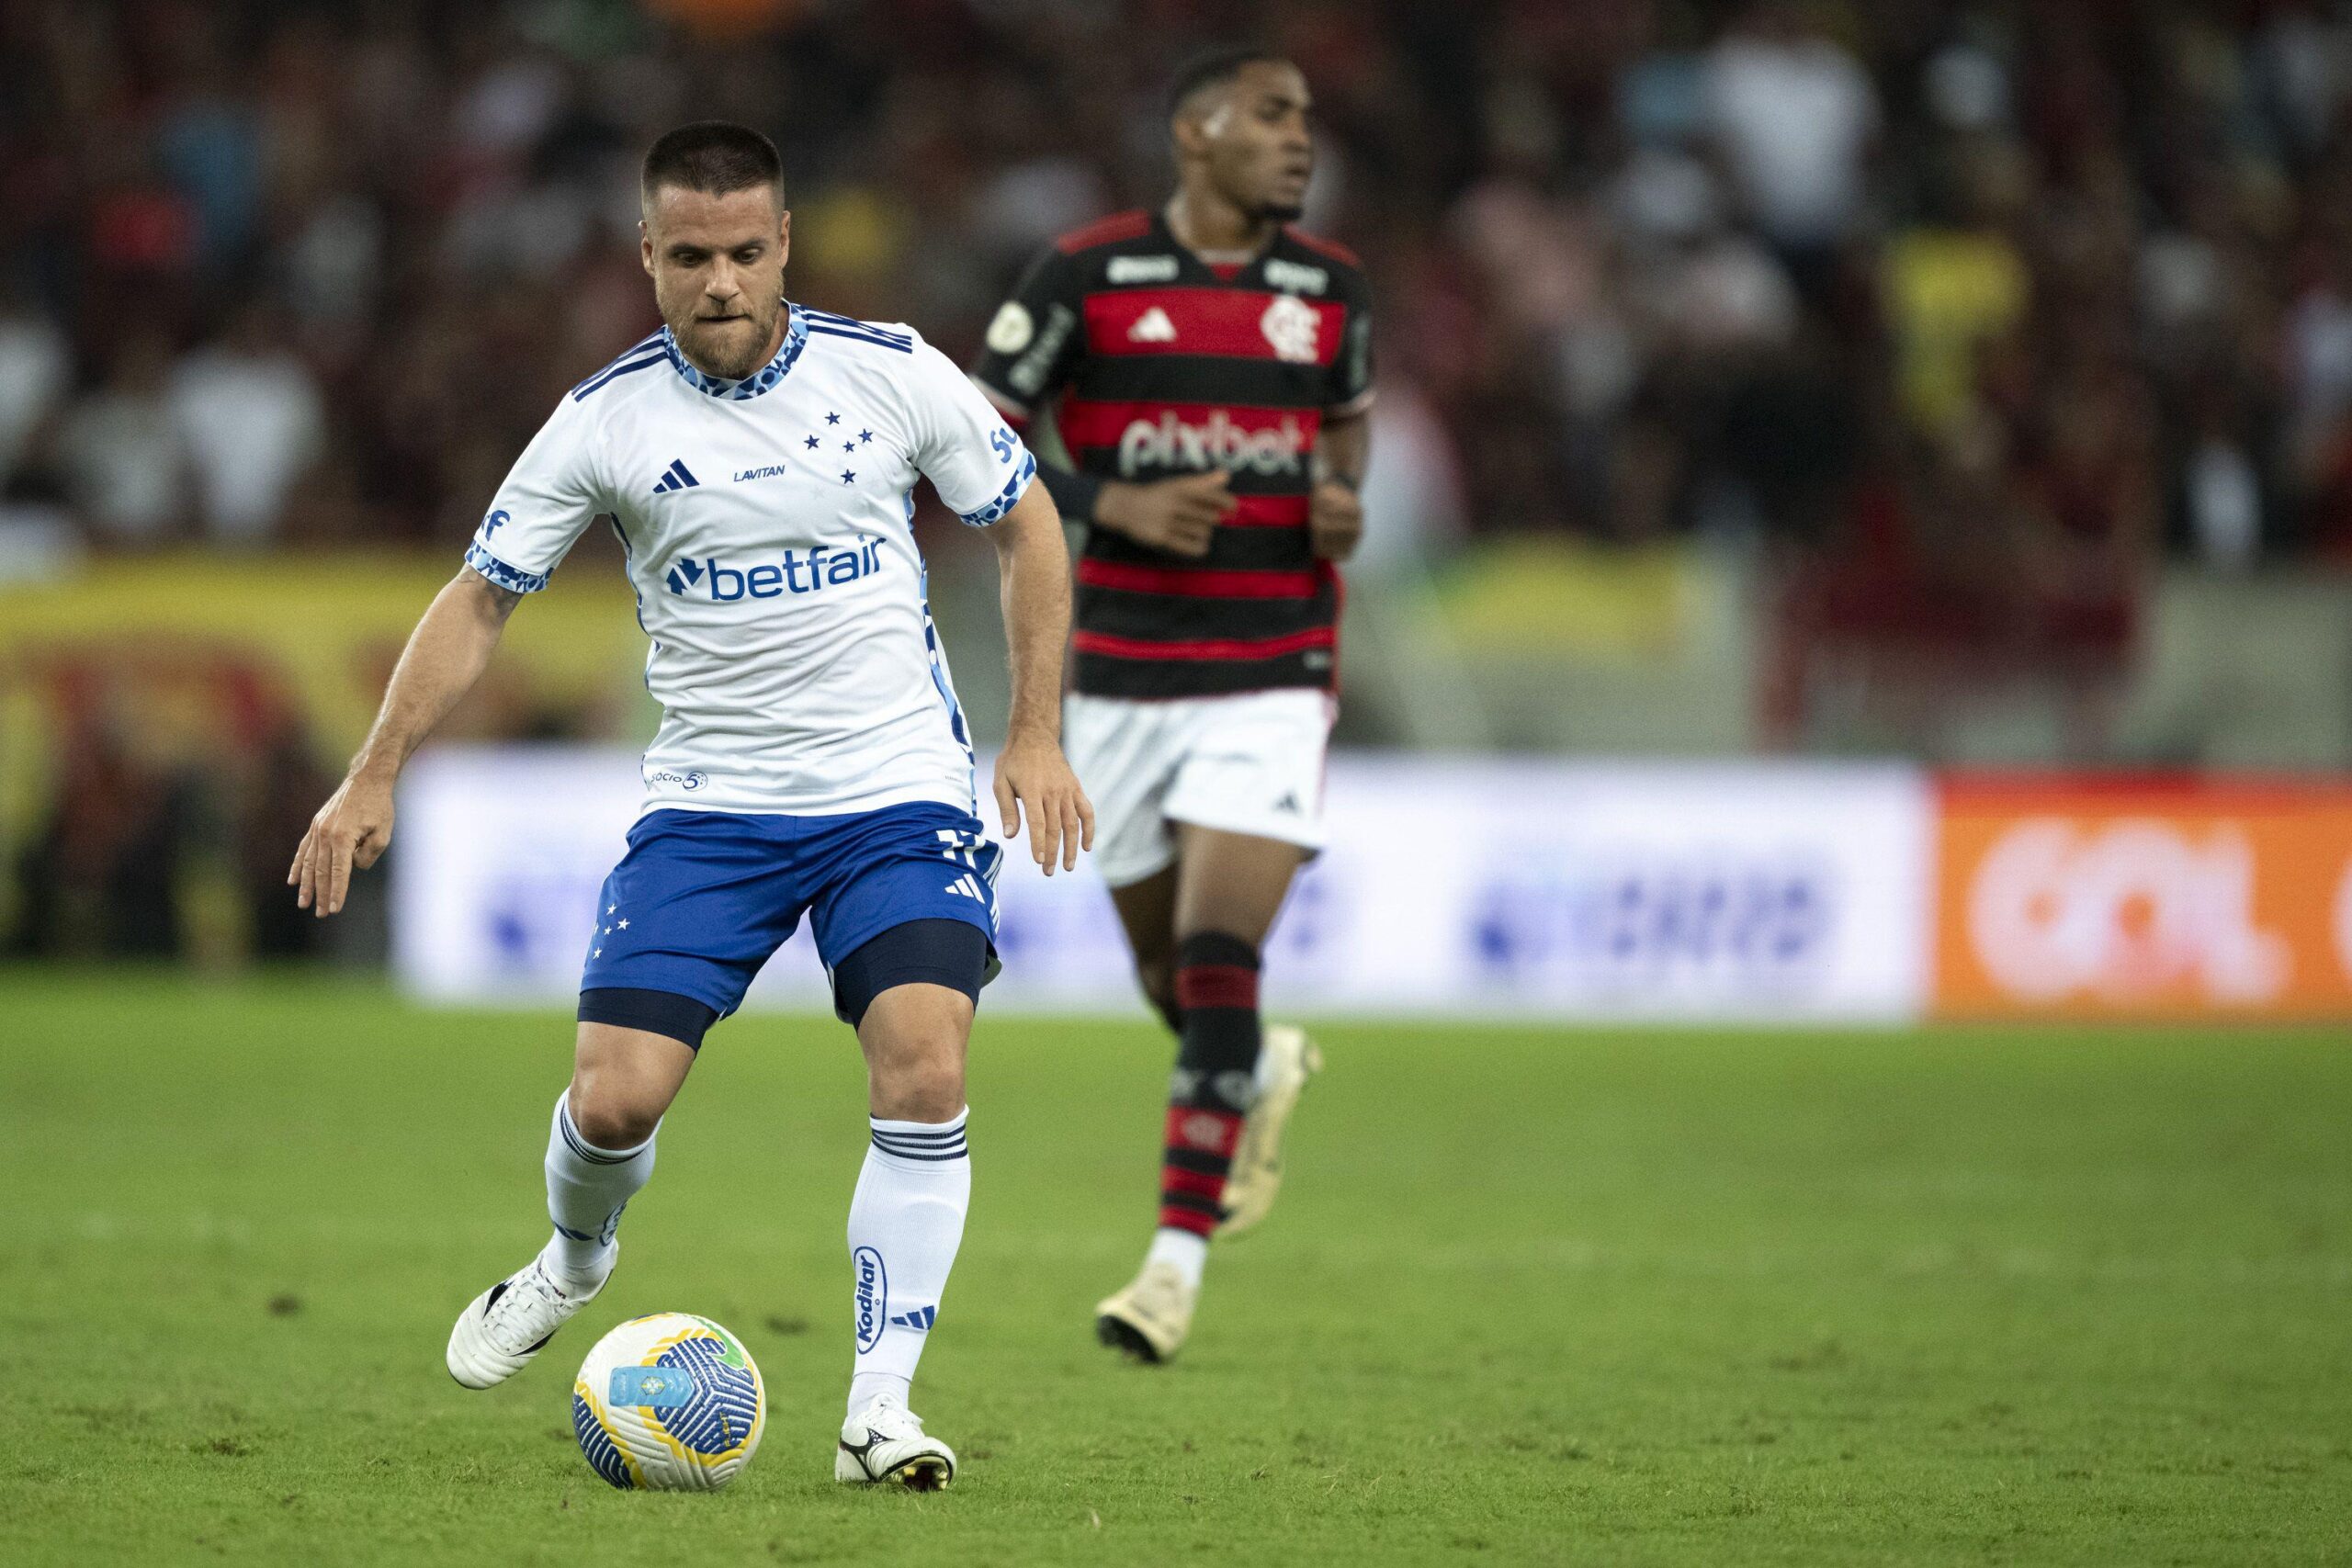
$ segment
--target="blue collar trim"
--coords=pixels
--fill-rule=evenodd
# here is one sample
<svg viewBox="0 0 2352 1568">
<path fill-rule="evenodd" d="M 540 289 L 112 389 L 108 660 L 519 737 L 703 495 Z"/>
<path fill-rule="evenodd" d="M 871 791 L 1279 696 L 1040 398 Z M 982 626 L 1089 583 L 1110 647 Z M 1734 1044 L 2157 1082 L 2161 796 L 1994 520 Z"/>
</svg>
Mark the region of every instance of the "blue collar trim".
<svg viewBox="0 0 2352 1568">
<path fill-rule="evenodd" d="M 787 327 L 783 344 L 775 357 L 752 375 L 734 381 L 713 377 L 695 367 L 682 351 L 669 327 L 662 331 L 662 346 L 675 372 L 693 388 L 710 396 L 728 400 L 744 400 L 763 394 L 775 387 L 788 374 L 806 344 L 809 329 L 805 310 L 786 301 Z"/>
</svg>

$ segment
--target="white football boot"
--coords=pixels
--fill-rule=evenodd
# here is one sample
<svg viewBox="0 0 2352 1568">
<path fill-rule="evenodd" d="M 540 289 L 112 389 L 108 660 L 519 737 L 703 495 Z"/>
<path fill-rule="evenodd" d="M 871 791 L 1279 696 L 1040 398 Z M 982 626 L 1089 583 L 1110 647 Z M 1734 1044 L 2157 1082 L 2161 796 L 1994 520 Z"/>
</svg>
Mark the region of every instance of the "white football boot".
<svg viewBox="0 0 2352 1568">
<path fill-rule="evenodd" d="M 527 1267 L 492 1287 L 468 1305 L 455 1324 L 447 1348 L 447 1370 L 461 1385 L 478 1389 L 492 1387 L 516 1373 L 552 1338 L 557 1330 L 600 1292 L 604 1282 L 582 1293 L 567 1293 L 546 1270 L 542 1258 L 535 1258 Z"/>
<path fill-rule="evenodd" d="M 844 1422 L 835 1457 L 835 1479 L 842 1483 L 869 1484 L 895 1482 L 910 1490 L 927 1492 L 945 1489 L 953 1481 L 957 1461 L 950 1447 L 924 1432 L 921 1419 L 889 1394 L 871 1400 L 863 1410 Z"/>
<path fill-rule="evenodd" d="M 1301 1029 L 1292 1025 L 1271 1025 L 1263 1032 L 1261 1088 L 1244 1120 L 1222 1196 L 1223 1216 L 1215 1235 L 1227 1239 L 1253 1229 L 1271 1211 L 1283 1181 L 1282 1143 L 1288 1122 L 1309 1078 L 1323 1066 L 1322 1054 Z"/>
<path fill-rule="evenodd" d="M 1157 1364 L 1171 1359 L 1186 1340 L 1196 1303 L 1197 1288 L 1188 1283 L 1173 1264 L 1148 1262 L 1132 1283 L 1097 1304 L 1097 1334 L 1100 1341 L 1137 1359 Z"/>
</svg>

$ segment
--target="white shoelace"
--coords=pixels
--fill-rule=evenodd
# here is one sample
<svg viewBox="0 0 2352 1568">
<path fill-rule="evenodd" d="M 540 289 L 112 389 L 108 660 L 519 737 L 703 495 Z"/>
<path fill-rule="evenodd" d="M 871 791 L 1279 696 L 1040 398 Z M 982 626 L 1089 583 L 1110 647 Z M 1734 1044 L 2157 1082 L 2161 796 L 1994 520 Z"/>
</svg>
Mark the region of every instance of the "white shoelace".
<svg viewBox="0 0 2352 1568">
<path fill-rule="evenodd" d="M 891 1398 L 880 1398 L 870 1403 L 857 1418 L 870 1434 L 879 1430 L 888 1438 L 899 1438 L 923 1434 L 922 1422 L 915 1414 Z"/>
<path fill-rule="evenodd" d="M 532 1307 L 543 1307 L 559 1312 L 571 1299 L 548 1277 L 543 1268 L 536 1261 L 520 1278 L 513 1281 L 488 1313 L 484 1333 L 494 1336 L 521 1321 L 528 1322 L 525 1303 L 526 1292 Z M 540 1333 L 530 1333 L 523 1344 L 532 1343 L 541 1337 Z"/>
</svg>

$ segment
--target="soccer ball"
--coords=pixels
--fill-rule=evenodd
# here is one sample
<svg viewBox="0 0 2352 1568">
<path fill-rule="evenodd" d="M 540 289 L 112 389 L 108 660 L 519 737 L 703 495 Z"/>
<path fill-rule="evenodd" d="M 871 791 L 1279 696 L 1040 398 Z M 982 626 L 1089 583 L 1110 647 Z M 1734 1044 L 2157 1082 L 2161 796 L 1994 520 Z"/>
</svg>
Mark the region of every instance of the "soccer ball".
<svg viewBox="0 0 2352 1568">
<path fill-rule="evenodd" d="M 576 1438 L 588 1464 L 609 1483 L 622 1489 L 716 1490 L 732 1482 L 750 1462 L 764 1429 L 764 1391 L 759 1370 L 735 1336 L 713 1321 L 688 1314 L 663 1313 L 626 1321 L 611 1330 L 590 1350 L 574 1382 L 572 1407 Z"/>
</svg>

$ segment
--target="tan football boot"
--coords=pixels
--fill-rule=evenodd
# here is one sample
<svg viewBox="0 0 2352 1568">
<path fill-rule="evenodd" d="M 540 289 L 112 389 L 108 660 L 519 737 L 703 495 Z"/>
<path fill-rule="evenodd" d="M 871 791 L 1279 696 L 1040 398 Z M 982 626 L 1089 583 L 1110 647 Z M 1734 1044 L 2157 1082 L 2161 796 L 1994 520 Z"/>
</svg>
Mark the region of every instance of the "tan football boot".
<svg viewBox="0 0 2352 1568">
<path fill-rule="evenodd" d="M 1097 1304 L 1097 1330 L 1099 1341 L 1136 1359 L 1156 1364 L 1171 1359 L 1186 1341 L 1198 1294 L 1172 1264 L 1148 1262 L 1128 1286 Z"/>
<path fill-rule="evenodd" d="M 1270 1025 L 1264 1031 L 1262 1045 L 1269 1067 L 1264 1085 L 1244 1120 L 1222 1196 L 1223 1217 L 1215 1234 L 1221 1239 L 1239 1235 L 1259 1224 L 1272 1209 L 1283 1181 L 1282 1143 L 1288 1122 L 1309 1078 L 1323 1066 L 1322 1054 L 1300 1028 L 1288 1025 Z"/>
</svg>

